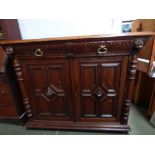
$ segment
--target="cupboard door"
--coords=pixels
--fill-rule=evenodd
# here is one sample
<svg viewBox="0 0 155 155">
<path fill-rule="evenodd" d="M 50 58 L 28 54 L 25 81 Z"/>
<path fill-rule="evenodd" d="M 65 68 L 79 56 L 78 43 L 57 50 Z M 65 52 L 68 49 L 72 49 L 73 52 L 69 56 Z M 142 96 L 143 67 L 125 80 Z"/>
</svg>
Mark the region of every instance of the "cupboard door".
<svg viewBox="0 0 155 155">
<path fill-rule="evenodd" d="M 71 99 L 70 82 L 69 65 L 67 61 L 63 59 L 51 59 L 43 60 L 39 59 L 41 60 L 36 60 L 26 61 L 23 63 L 24 69 L 26 72 L 27 77 L 25 77 L 28 87 L 28 91 L 32 105 L 32 109 L 34 117 L 38 119 L 44 119 L 60 121 L 67 120 L 72 120 L 72 106 Z"/>
<path fill-rule="evenodd" d="M 73 71 L 75 81 L 74 85 L 75 89 L 74 93 L 76 98 L 76 117 L 77 121 L 85 121 L 83 122 L 92 121 L 116 122 L 120 122 L 123 100 L 124 90 L 123 90 L 126 78 L 126 70 L 128 60 L 125 56 L 125 58 L 121 57 L 117 57 L 95 58 L 85 59 L 83 58 L 74 60 Z"/>
</svg>

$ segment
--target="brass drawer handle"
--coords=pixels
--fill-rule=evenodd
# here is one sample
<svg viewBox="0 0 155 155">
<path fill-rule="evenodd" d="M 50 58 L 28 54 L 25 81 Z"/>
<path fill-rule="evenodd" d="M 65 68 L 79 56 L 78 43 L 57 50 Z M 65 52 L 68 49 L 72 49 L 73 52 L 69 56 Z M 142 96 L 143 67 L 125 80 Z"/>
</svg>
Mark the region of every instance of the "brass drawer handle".
<svg viewBox="0 0 155 155">
<path fill-rule="evenodd" d="M 37 49 L 36 49 L 34 53 L 36 57 L 37 56 L 39 57 L 43 56 L 43 51 L 39 48 Z"/>
<path fill-rule="evenodd" d="M 100 47 L 98 49 L 98 54 L 106 54 L 107 53 L 107 49 L 105 45 L 100 45 Z"/>
</svg>

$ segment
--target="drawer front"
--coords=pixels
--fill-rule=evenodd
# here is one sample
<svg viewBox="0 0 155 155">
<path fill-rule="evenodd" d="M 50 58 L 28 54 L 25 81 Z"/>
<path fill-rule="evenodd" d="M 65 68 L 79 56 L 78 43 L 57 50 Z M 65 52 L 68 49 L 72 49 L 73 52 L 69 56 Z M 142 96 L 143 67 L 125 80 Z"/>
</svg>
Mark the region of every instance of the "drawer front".
<svg viewBox="0 0 155 155">
<path fill-rule="evenodd" d="M 133 47 L 134 41 L 135 40 L 118 40 L 104 41 L 100 40 L 102 41 L 94 41 L 74 42 L 69 42 L 57 43 L 47 42 L 35 43 L 23 44 L 13 45 L 12 44 L 11 49 L 12 47 L 16 55 L 22 58 L 22 59 L 28 56 L 29 57 L 39 58 L 41 57 L 48 56 L 52 55 L 51 56 L 57 55 L 59 57 L 64 56 L 81 55 L 88 55 L 103 56 L 122 55 L 129 55 L 129 52 L 131 52 Z"/>
<path fill-rule="evenodd" d="M 107 41 L 85 42 L 72 43 L 68 43 L 68 49 L 75 54 L 89 54 L 102 55 L 100 56 L 107 55 L 121 55 L 128 54 L 130 50 L 131 52 L 132 50 L 133 40 L 116 40 L 118 41 L 113 40 L 111 41 Z"/>
<path fill-rule="evenodd" d="M 42 57 L 51 55 L 60 54 L 58 55 L 65 54 L 65 44 L 61 43 L 50 43 L 44 42 L 46 43 L 35 43 L 20 45 L 15 45 L 11 46 L 16 54 L 17 56 L 21 56 L 23 58 L 28 56 L 29 57 L 33 57 L 37 58 L 38 57 Z"/>
</svg>

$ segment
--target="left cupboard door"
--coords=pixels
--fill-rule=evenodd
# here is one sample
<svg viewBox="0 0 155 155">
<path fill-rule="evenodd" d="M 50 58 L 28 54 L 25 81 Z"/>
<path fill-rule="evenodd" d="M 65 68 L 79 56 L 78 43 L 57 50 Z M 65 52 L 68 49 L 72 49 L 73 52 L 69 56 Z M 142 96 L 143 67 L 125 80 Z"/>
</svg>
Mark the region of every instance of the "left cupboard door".
<svg viewBox="0 0 155 155">
<path fill-rule="evenodd" d="M 36 59 L 32 60 L 23 60 L 22 62 L 23 70 L 25 77 L 25 81 L 28 91 L 28 93 L 30 100 L 34 119 L 45 119 L 53 121 L 72 121 L 73 119 L 72 103 L 71 92 L 71 87 L 70 70 L 68 61 L 64 59 Z"/>
</svg>

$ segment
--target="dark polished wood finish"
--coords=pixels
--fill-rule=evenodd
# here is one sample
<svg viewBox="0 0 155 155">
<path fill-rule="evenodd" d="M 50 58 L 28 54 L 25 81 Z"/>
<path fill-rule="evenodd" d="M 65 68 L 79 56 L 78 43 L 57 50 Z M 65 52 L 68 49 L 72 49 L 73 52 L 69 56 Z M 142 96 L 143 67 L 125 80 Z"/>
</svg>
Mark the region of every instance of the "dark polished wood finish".
<svg viewBox="0 0 155 155">
<path fill-rule="evenodd" d="M 14 68 L 19 85 L 22 93 L 23 99 L 28 118 L 27 128 L 43 128 L 64 129 L 83 130 L 112 131 L 127 132 L 129 131 L 129 127 L 127 123 L 130 109 L 132 90 L 136 72 L 137 62 L 137 57 L 136 55 L 142 47 L 146 44 L 148 40 L 153 34 L 139 33 L 140 34 L 130 33 L 131 34 L 119 35 L 95 36 L 75 37 L 55 38 L 39 40 L 11 41 L 1 43 L 2 49 L 11 49 L 11 55 L 14 62 Z"/>
</svg>

